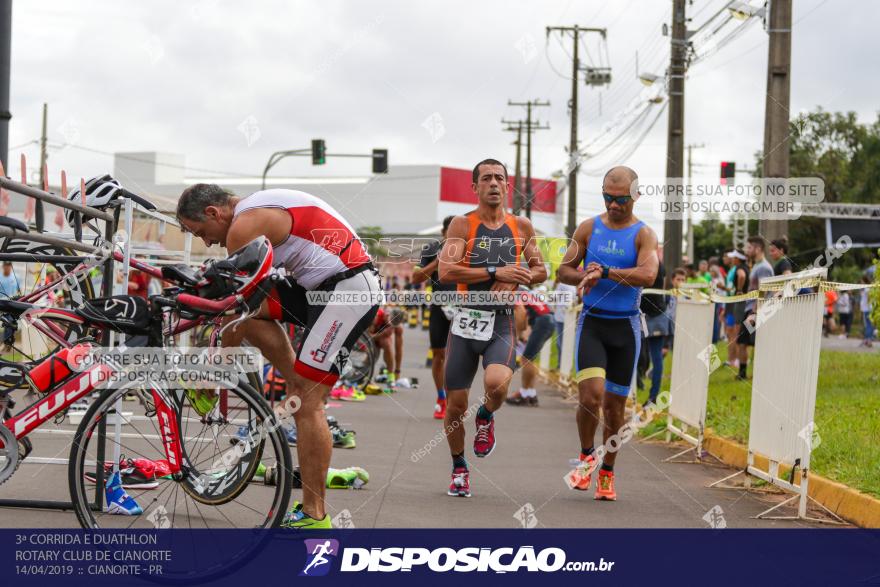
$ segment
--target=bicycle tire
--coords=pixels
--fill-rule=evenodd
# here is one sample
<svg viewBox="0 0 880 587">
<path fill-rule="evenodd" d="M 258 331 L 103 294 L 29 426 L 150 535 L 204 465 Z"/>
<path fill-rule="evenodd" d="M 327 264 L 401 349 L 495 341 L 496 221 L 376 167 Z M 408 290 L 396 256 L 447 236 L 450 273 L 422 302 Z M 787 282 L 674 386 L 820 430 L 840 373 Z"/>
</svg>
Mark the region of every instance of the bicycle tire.
<svg viewBox="0 0 880 587">
<path fill-rule="evenodd" d="M 82 256 L 82 254 L 65 247 L 30 241 L 24 235 L 14 237 L 0 237 L 0 262 L 4 261 L 4 254 L 17 254 L 46 255 L 62 257 L 67 256 Z M 65 294 L 73 307 L 79 307 L 87 300 L 95 297 L 94 285 L 88 273 L 83 273 L 64 286 Z M 46 350 L 37 356 L 34 348 L 26 349 L 13 345 L 12 356 L 6 357 L 12 362 L 18 363 L 28 369 L 59 350 L 59 345 L 48 338 L 43 338 Z M 75 341 L 85 335 L 85 329 L 81 326 L 68 323 L 57 323 L 64 331 L 64 338 L 70 341 Z M 0 374 L 0 387 L 10 390 L 27 388 L 27 384 L 20 377 L 14 376 L 5 377 Z M 71 262 L 46 262 L 62 276 L 66 275 L 77 265 Z M 19 284 L 24 287 L 30 284 Z"/>
<path fill-rule="evenodd" d="M 116 401 L 129 391 L 123 388 L 103 391 L 86 413 L 74 436 L 69 456 L 68 480 L 71 499 L 78 521 L 83 528 L 94 529 L 111 526 L 121 518 L 134 520 L 128 527 L 134 526 L 136 521 L 145 528 L 150 519 L 143 516 L 116 516 L 92 510 L 91 503 L 95 490 L 94 485 L 88 485 L 85 476 L 90 441 L 98 436 L 98 425 L 116 405 Z M 285 438 L 279 427 L 267 427 L 266 441 L 270 443 L 274 452 L 282 482 L 277 485 L 272 495 L 271 506 L 266 508 L 265 516 L 255 524 L 247 524 L 247 528 L 275 528 L 279 526 L 287 509 L 291 492 L 293 468 L 291 454 Z M 272 410 L 259 394 L 247 385 L 240 384 L 231 389 L 253 412 L 262 423 L 274 421 Z M 163 481 L 179 487 L 188 476 L 186 471 L 178 478 Z M 195 502 L 194 509 L 201 516 L 204 527 L 210 527 Z M 145 513 L 171 485 L 169 485 L 144 509 Z M 113 441 L 109 433 L 106 438 L 108 450 L 112 450 Z M 177 506 L 178 495 L 175 490 L 173 508 Z M 144 499 L 145 493 L 141 493 L 131 497 Z M 245 506 L 262 517 L 262 513 L 256 509 Z M 243 487 L 247 486 L 249 478 L 240 482 Z M 120 440 L 120 449 L 132 450 L 129 446 L 124 448 Z M 231 522 L 230 518 L 220 511 L 225 520 Z M 189 518 L 189 504 L 185 503 L 186 511 Z M 135 455 L 150 458 L 141 454 L 134 450 Z M 182 515 L 175 508 L 174 515 Z"/>
</svg>

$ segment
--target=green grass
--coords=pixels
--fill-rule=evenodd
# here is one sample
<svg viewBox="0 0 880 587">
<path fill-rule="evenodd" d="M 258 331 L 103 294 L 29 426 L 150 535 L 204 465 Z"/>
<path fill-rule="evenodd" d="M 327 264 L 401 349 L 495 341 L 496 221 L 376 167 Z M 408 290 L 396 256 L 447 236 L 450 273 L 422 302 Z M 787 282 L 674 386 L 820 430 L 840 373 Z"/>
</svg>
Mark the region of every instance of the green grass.
<svg viewBox="0 0 880 587">
<path fill-rule="evenodd" d="M 812 470 L 821 475 L 880 498 L 880 355 L 872 353 L 821 351 L 815 414 L 816 429 L 821 439 L 819 446 L 814 448 L 811 459 Z M 725 366 L 712 373 L 710 380 L 707 411 L 707 425 L 717 434 L 747 444 L 750 412 L 751 383 L 735 381 L 735 372 Z M 671 353 L 666 359 L 662 389 L 669 389 Z M 663 427 L 658 421 L 646 427 L 641 433 L 646 434 Z M 718 343 L 719 357 L 726 358 L 726 343 Z M 647 391 L 640 391 L 638 400 L 643 401 L 647 398 Z"/>
</svg>

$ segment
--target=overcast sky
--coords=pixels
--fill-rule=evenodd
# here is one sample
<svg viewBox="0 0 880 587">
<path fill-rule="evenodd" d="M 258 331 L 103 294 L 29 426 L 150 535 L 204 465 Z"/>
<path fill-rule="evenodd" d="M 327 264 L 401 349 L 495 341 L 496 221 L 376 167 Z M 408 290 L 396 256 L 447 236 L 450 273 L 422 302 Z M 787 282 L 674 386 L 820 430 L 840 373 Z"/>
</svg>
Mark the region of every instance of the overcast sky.
<svg viewBox="0 0 880 587">
<path fill-rule="evenodd" d="M 538 118 L 552 127 L 533 137 L 533 176 L 545 176 L 566 165 L 569 124 L 566 106 L 570 93 L 571 39 L 545 38 L 546 25 L 607 27 L 607 55 L 615 80 L 602 91 L 581 86 L 581 144 L 594 140 L 645 88 L 636 80 L 635 55 L 639 50 L 639 71 L 662 74 L 668 62 L 668 37 L 661 37 L 661 24 L 670 20 L 671 0 L 391 1 L 234 2 L 230 0 L 127 2 L 18 1 L 14 3 L 10 147 L 39 138 L 41 104 L 49 103 L 49 142 L 73 145 L 50 150 L 50 174 L 61 168 L 87 177 L 112 168 L 113 151 L 165 151 L 185 154 L 190 178 L 218 175 L 210 171 L 259 175 L 271 151 L 307 146 L 312 137 L 326 138 L 329 152 L 367 152 L 374 147 L 389 148 L 391 165 L 426 163 L 466 167 L 489 155 L 513 164 L 512 133 L 502 132 L 501 118 L 524 118 L 523 108 L 507 106 L 507 100 L 549 99 L 551 107 L 535 109 Z M 879 3 L 860 0 L 795 0 L 793 46 L 792 113 L 822 105 L 827 110 L 855 110 L 863 121 L 876 119 L 880 82 L 877 72 Z M 687 84 L 685 141 L 706 144 L 694 157 L 713 177 L 722 158 L 750 166 L 762 144 L 768 37 L 758 21 L 739 37 L 691 68 Z M 627 163 L 646 178 L 665 174 L 665 112 L 628 160 L 613 158 L 638 136 L 633 133 L 585 164 L 595 172 L 613 163 Z M 318 170 L 306 159 L 289 159 L 277 167 L 278 175 L 364 175 L 369 169 L 366 160 L 335 160 Z M 586 176 L 579 181 L 583 212 L 596 210 L 600 176 Z M 725 4 L 726 0 L 695 0 L 689 9 L 694 29 Z M 34 144 L 10 152 L 11 176 L 18 177 L 18 155 L 24 151 L 35 174 L 39 152 Z M 598 38 L 588 36 L 584 48 L 592 64 L 605 65 Z M 645 129 L 657 110 L 652 110 L 636 130 Z"/>
</svg>

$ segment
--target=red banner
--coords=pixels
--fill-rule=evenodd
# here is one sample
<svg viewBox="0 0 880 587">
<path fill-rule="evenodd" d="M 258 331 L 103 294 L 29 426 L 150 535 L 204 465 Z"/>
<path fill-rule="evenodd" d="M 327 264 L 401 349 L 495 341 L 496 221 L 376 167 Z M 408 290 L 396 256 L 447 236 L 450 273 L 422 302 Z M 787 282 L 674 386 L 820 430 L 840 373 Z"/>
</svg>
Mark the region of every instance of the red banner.
<svg viewBox="0 0 880 587">
<path fill-rule="evenodd" d="M 440 180 L 440 200 L 447 202 L 457 202 L 477 205 L 477 199 L 472 188 L 472 174 L 470 170 L 441 167 Z M 533 193 L 532 212 L 556 213 L 556 181 L 532 178 L 532 189 Z M 513 187 L 514 177 L 510 177 L 508 181 L 508 208 L 513 208 Z"/>
</svg>

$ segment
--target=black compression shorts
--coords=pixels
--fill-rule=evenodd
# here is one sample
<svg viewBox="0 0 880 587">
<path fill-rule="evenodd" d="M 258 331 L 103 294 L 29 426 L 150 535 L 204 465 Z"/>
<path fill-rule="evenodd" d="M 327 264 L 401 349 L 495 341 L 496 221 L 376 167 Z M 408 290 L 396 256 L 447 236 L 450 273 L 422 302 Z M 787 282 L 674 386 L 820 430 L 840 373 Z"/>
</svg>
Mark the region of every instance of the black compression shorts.
<svg viewBox="0 0 880 587">
<path fill-rule="evenodd" d="M 437 305 L 430 305 L 429 329 L 430 349 L 445 349 L 450 328 L 450 322 L 446 317 L 441 307 Z"/>
<path fill-rule="evenodd" d="M 620 318 L 601 318 L 581 313 L 578 323 L 575 382 L 579 382 L 596 377 L 605 379 L 605 391 L 624 396 L 629 394 L 632 380 L 640 350 L 641 340 L 641 321 L 639 315 Z"/>
</svg>

